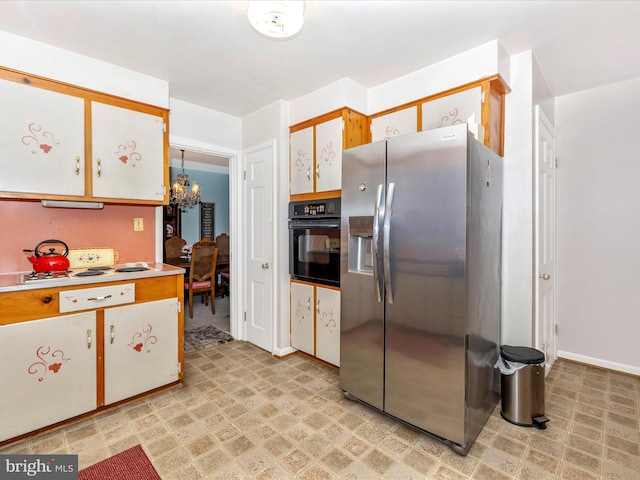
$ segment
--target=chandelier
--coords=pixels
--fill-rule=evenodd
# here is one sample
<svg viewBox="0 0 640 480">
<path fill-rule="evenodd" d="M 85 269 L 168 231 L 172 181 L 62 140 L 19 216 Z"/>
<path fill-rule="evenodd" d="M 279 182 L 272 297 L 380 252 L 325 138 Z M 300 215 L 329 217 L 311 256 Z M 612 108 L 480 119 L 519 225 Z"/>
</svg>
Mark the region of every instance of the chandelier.
<svg viewBox="0 0 640 480">
<path fill-rule="evenodd" d="M 182 160 L 182 173 L 178 173 L 176 180 L 172 186 L 170 196 L 170 203 L 176 205 L 182 213 L 186 212 L 188 208 L 192 208 L 200 203 L 201 198 L 200 194 L 199 185 L 196 181 L 190 182 L 188 175 L 184 173 L 184 150 L 181 150 Z M 190 192 L 188 187 L 191 187 Z"/>
</svg>

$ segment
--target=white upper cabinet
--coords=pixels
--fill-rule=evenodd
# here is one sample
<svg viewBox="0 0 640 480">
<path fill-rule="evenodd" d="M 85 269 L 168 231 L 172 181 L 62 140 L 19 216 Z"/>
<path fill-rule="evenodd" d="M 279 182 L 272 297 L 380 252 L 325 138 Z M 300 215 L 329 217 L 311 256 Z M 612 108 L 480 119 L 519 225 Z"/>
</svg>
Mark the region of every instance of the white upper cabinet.
<svg viewBox="0 0 640 480">
<path fill-rule="evenodd" d="M 92 174 L 92 197 L 160 201 L 164 199 L 164 122 L 162 117 L 92 101 L 91 105 L 92 123 L 92 157 L 93 161 Z"/>
<path fill-rule="evenodd" d="M 308 193 L 313 191 L 314 161 L 313 136 L 314 130 L 312 126 L 307 128 L 291 133 L 290 138 L 290 194 L 295 194 Z"/>
<path fill-rule="evenodd" d="M 417 112 L 417 106 L 414 106 L 382 115 L 371 119 L 371 142 L 390 139 L 397 136 L 417 132 L 418 127 L 417 122 L 418 117 Z"/>
<path fill-rule="evenodd" d="M 341 189 L 342 155 L 342 145 L 343 123 L 342 116 L 335 119 L 316 125 L 316 154 L 315 158 L 316 192 L 322 192 Z"/>
<path fill-rule="evenodd" d="M 427 130 L 447 126 L 465 123 L 469 123 L 469 129 L 483 142 L 482 114 L 482 88 L 479 86 L 426 102 L 422 104 L 422 130 Z"/>
<path fill-rule="evenodd" d="M 0 67 L 0 168 L 9 174 L 0 176 L 0 197 L 8 198 L 48 199 L 114 202 L 119 203 L 163 204 L 168 195 L 168 111 L 163 108 L 123 99 Z"/>
<path fill-rule="evenodd" d="M 342 148 L 342 116 L 334 119 L 290 133 L 290 195 L 341 190 Z"/>
<path fill-rule="evenodd" d="M 84 99 L 35 87 L 26 84 L 0 79 L 0 167 L 3 173 L 0 177 L 0 191 L 20 193 L 42 193 L 56 195 L 84 196 L 84 162 Z"/>
<path fill-rule="evenodd" d="M 293 200 L 299 200 L 311 198 L 338 197 L 341 189 L 342 159 L 342 149 L 366 143 L 368 139 L 368 117 L 346 107 L 292 126 L 290 132 L 290 194 Z"/>
</svg>

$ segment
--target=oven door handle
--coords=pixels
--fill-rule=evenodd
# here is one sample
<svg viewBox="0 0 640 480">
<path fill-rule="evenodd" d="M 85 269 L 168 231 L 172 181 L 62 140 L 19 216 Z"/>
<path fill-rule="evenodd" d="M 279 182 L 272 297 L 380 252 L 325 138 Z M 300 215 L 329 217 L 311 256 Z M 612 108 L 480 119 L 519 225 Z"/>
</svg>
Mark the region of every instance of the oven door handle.
<svg viewBox="0 0 640 480">
<path fill-rule="evenodd" d="M 340 219 L 331 220 L 325 219 L 313 221 L 314 220 L 298 220 L 289 222 L 289 229 L 310 228 L 340 228 Z"/>
</svg>

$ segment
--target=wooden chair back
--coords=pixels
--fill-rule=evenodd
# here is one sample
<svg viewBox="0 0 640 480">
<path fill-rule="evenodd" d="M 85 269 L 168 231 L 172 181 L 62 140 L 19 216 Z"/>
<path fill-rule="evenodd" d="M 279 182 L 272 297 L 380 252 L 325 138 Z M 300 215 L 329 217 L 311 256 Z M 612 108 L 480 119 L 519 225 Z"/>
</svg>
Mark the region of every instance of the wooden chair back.
<svg viewBox="0 0 640 480">
<path fill-rule="evenodd" d="M 210 297 L 212 314 L 215 314 L 216 276 L 216 268 L 218 253 L 218 249 L 214 241 L 208 240 L 203 240 L 194 244 L 192 248 L 191 260 L 188 279 L 185 283 L 185 290 L 188 294 L 188 301 L 190 318 L 193 318 L 193 298 L 194 294 L 202 294 L 205 305 L 207 305 Z"/>
<path fill-rule="evenodd" d="M 219 255 L 222 256 L 228 257 L 229 253 L 229 235 L 225 233 L 222 233 L 215 238 L 215 241 L 218 247 L 219 251 Z"/>
<path fill-rule="evenodd" d="M 182 254 L 182 247 L 187 244 L 185 240 L 177 236 L 173 236 L 165 241 L 165 248 L 166 258 L 179 258 Z"/>
<path fill-rule="evenodd" d="M 215 274 L 217 259 L 219 251 L 216 245 L 216 243 L 210 240 L 204 240 L 195 243 L 192 248 L 190 269 L 189 276 L 189 281 L 203 282 L 213 278 Z"/>
</svg>

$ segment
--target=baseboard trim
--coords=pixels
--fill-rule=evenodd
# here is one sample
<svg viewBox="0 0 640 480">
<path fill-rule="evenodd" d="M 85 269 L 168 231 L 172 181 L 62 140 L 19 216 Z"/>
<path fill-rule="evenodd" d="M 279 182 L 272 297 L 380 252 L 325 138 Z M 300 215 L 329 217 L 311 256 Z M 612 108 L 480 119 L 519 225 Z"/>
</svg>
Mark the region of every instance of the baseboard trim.
<svg viewBox="0 0 640 480">
<path fill-rule="evenodd" d="M 277 357 L 283 357 L 294 353 L 298 351 L 295 348 L 291 347 L 285 347 L 287 348 L 283 348 L 275 349 L 271 354 Z"/>
<path fill-rule="evenodd" d="M 640 367 L 636 367 L 600 359 L 565 351 L 558 351 L 557 353 L 558 357 L 568 360 L 616 372 L 631 375 L 636 377 L 640 377 Z"/>
</svg>

